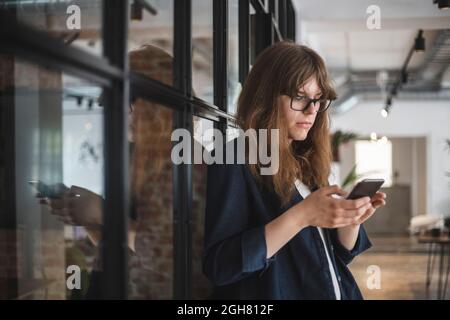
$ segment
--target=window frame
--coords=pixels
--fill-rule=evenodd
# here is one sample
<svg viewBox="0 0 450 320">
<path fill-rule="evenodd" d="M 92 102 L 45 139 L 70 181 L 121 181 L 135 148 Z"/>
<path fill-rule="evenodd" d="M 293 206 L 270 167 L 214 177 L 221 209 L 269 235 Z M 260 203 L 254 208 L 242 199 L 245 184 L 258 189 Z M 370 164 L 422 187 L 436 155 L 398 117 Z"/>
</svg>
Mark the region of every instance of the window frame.
<svg viewBox="0 0 450 320">
<path fill-rule="evenodd" d="M 0 53 L 13 54 L 41 66 L 51 67 L 80 77 L 104 87 L 108 107 L 105 111 L 104 121 L 105 163 L 105 194 L 102 256 L 104 277 L 101 298 L 124 299 L 128 298 L 127 226 L 129 214 L 129 191 L 127 124 L 129 99 L 130 95 L 163 104 L 174 109 L 174 128 L 184 128 L 193 133 L 192 123 L 193 115 L 214 121 L 214 126 L 220 129 L 225 136 L 227 127 L 236 127 L 236 118 L 227 111 L 227 90 L 228 0 L 213 0 L 213 59 L 214 105 L 193 96 L 192 89 L 192 0 L 174 0 L 174 81 L 172 87 L 140 74 L 129 72 L 127 49 L 130 1 L 124 0 L 103 0 L 102 24 L 103 50 L 103 56 L 96 56 L 75 47 L 68 46 L 46 33 L 20 23 L 9 13 L 0 9 Z M 173 165 L 174 268 L 173 295 L 175 299 L 192 299 L 192 165 Z M 239 0 L 238 22 L 239 26 L 239 81 L 243 86 L 250 69 L 250 4 L 254 7 L 258 16 L 257 29 L 265 32 L 258 32 L 257 53 L 277 41 L 295 38 L 295 12 L 290 0 L 278 1 L 278 16 L 274 11 L 274 0 L 270 0 L 267 7 L 261 0 Z M 9 176 L 10 181 L 14 186 L 14 176 Z M 6 165 L 15 165 L 10 161 Z"/>
</svg>

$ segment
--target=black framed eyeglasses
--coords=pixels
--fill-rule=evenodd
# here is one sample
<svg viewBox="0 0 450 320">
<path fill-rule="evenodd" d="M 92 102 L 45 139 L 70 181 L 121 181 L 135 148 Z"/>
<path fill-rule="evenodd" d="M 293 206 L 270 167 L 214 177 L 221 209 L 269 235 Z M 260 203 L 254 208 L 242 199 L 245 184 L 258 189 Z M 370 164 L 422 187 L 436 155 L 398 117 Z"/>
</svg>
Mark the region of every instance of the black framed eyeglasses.
<svg viewBox="0 0 450 320">
<path fill-rule="evenodd" d="M 296 97 L 291 97 L 291 102 L 290 106 L 292 110 L 305 112 L 311 105 L 317 107 L 317 104 L 319 104 L 319 109 L 318 107 L 317 112 L 323 112 L 327 110 L 330 106 L 333 100 L 323 98 L 311 99 L 305 96 L 294 96 Z"/>
</svg>

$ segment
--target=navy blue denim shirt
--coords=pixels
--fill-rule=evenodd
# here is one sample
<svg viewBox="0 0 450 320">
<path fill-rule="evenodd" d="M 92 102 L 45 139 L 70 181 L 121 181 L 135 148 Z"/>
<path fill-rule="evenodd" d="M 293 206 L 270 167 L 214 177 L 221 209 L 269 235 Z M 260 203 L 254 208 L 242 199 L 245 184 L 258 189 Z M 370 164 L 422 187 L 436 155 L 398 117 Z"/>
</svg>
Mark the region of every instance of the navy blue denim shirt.
<svg viewBox="0 0 450 320">
<path fill-rule="evenodd" d="M 224 299 L 336 299 L 328 263 L 322 240 L 316 227 L 306 227 L 297 234 L 272 257 L 268 260 L 264 229 L 266 224 L 303 199 L 296 191 L 290 202 L 282 207 L 277 196 L 263 188 L 257 182 L 245 164 L 213 164 L 208 166 L 207 191 L 203 261 L 203 270 L 214 286 L 214 292 L 211 298 Z M 362 299 L 361 293 L 347 266 L 356 255 L 372 246 L 362 225 L 356 243 L 351 252 L 342 246 L 337 237 L 336 229 L 324 229 L 325 238 L 338 280 L 342 299 Z"/>
</svg>

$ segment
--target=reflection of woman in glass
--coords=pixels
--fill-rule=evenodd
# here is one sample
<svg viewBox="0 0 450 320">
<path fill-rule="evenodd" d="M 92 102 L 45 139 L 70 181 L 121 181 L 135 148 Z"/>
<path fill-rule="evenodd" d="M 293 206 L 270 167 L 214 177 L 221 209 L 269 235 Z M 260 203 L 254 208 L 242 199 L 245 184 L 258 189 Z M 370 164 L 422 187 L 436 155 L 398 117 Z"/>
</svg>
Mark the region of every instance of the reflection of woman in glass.
<svg viewBox="0 0 450 320">
<path fill-rule="evenodd" d="M 331 161 L 329 133 L 329 121 L 327 109 L 336 95 L 329 82 L 329 78 L 323 60 L 312 50 L 307 47 L 285 42 L 280 42 L 265 50 L 257 59 L 246 81 L 239 99 L 237 119 L 241 129 L 279 129 L 279 171 L 272 175 L 259 175 L 261 164 L 213 164 L 208 167 L 208 192 L 206 208 L 205 245 L 203 264 L 204 272 L 215 285 L 214 298 L 261 299 L 360 299 L 362 296 L 347 266 L 355 256 L 371 246 L 362 224 L 381 206 L 385 204 L 385 193 L 378 192 L 372 199 L 368 197 L 352 200 L 340 198 L 346 194 L 338 186 L 329 184 Z"/>
<path fill-rule="evenodd" d="M 158 219 L 163 220 L 163 216 L 170 217 L 170 208 L 160 209 L 161 203 L 156 203 L 151 191 L 157 180 L 159 188 L 163 188 L 163 183 L 171 180 L 167 173 L 167 168 L 171 168 L 170 155 L 170 138 L 172 130 L 172 114 L 171 110 L 149 101 L 137 99 L 130 104 L 128 139 L 130 144 L 130 165 L 131 203 L 128 236 L 128 246 L 130 250 L 130 264 L 134 263 L 133 258 L 146 261 L 157 255 L 153 252 L 158 243 L 154 241 L 149 241 L 150 236 L 153 240 L 161 234 L 152 234 L 152 226 L 148 226 L 149 214 L 159 214 Z M 103 199 L 100 195 L 79 186 L 71 186 L 71 188 L 62 193 L 59 198 L 42 199 L 41 203 L 49 204 L 52 214 L 57 215 L 65 223 L 84 227 L 93 244 L 97 246 L 101 241 L 102 209 Z M 162 82 L 167 85 L 172 85 L 172 57 L 162 49 L 148 45 L 129 53 L 130 70 Z M 100 294 L 101 261 L 97 261 L 90 278 L 88 298 L 98 298 Z M 149 281 L 141 285 L 149 286 L 155 283 L 154 278 L 162 276 L 159 272 L 157 275 L 140 272 L 140 276 L 145 276 Z M 166 198 L 172 194 L 166 190 L 160 190 L 165 196 L 158 195 L 159 200 Z M 139 263 L 135 263 L 129 268 L 141 268 Z M 150 291 L 150 287 L 145 287 L 142 291 Z M 151 212 L 148 208 L 159 212 Z M 156 221 L 155 216 L 151 220 Z"/>
</svg>

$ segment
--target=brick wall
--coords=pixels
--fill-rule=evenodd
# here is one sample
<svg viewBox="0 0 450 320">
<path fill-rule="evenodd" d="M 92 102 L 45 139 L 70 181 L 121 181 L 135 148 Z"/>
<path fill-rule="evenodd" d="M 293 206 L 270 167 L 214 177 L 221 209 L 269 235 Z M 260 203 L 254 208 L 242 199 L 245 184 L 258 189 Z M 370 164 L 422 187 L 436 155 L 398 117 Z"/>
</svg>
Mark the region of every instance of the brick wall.
<svg viewBox="0 0 450 320">
<path fill-rule="evenodd" d="M 166 107 L 142 100 L 138 100 L 135 105 L 134 113 L 135 129 L 135 142 L 134 153 L 132 157 L 132 181 L 136 198 L 138 222 L 136 241 L 136 248 L 137 256 L 131 258 L 129 269 L 130 273 L 130 298 L 139 299 L 155 299 L 172 298 L 173 276 L 173 220 L 172 213 L 173 207 L 172 162 L 170 157 L 171 153 L 172 111 Z M 193 222 L 192 226 L 193 246 L 193 289 L 195 298 L 206 298 L 209 293 L 209 283 L 202 273 L 201 256 L 203 245 L 204 223 L 204 213 L 206 190 L 206 165 L 193 165 Z"/>
<path fill-rule="evenodd" d="M 139 99 L 135 105 L 135 117 L 135 142 L 134 153 L 132 157 L 132 180 L 138 218 L 136 240 L 136 256 L 131 258 L 129 267 L 130 275 L 130 298 L 139 299 L 172 298 L 173 259 L 172 194 L 172 165 L 170 156 L 171 150 L 170 138 L 172 125 L 172 110 Z"/>
<path fill-rule="evenodd" d="M 136 249 L 137 255 L 130 260 L 130 298 L 141 299 L 160 299 L 173 297 L 173 220 L 172 213 L 173 207 L 172 162 L 170 157 L 172 144 L 170 139 L 172 131 L 172 120 L 173 112 L 165 106 L 139 99 L 135 102 L 133 115 L 134 141 L 134 153 L 131 159 L 132 163 L 132 187 L 136 196 L 138 219 L 138 230 L 136 238 Z M 209 295 L 209 283 L 203 275 L 201 265 L 201 255 L 203 244 L 204 210 L 206 191 L 206 165 L 193 165 L 193 289 L 195 298 L 203 298 Z M 132 71 L 138 72 L 167 84 L 172 85 L 172 58 L 162 50 L 153 46 L 147 46 L 141 49 L 130 53 L 130 67 Z"/>
</svg>

